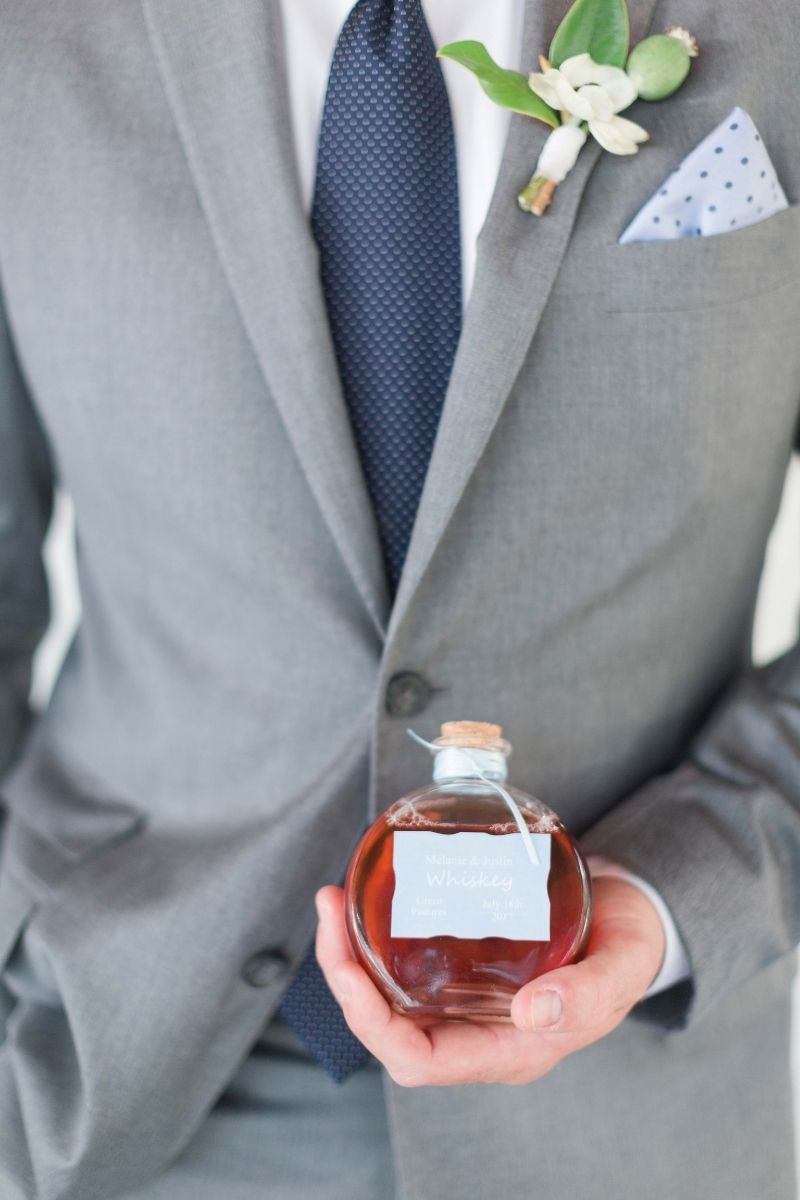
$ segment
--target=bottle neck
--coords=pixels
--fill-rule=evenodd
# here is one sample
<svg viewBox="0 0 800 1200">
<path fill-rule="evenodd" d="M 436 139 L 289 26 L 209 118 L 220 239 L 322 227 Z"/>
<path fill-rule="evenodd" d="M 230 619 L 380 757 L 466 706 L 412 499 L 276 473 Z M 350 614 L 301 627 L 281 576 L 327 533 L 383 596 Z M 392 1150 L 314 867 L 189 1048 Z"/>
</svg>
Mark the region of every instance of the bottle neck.
<svg viewBox="0 0 800 1200">
<path fill-rule="evenodd" d="M 506 755 L 501 751 L 450 746 L 441 748 L 435 755 L 433 766 L 433 779 L 436 783 L 459 778 L 485 778 L 499 782 L 507 778 L 507 766 Z"/>
</svg>

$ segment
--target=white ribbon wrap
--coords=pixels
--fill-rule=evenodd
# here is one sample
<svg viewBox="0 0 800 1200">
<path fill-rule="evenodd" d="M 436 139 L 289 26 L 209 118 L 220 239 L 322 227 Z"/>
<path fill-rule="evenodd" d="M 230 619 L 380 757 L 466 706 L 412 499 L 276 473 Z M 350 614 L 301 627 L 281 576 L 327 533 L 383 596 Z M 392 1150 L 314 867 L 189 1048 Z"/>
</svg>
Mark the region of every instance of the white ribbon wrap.
<svg viewBox="0 0 800 1200">
<path fill-rule="evenodd" d="M 574 165 L 580 150 L 586 141 L 587 131 L 575 125 L 565 124 L 554 129 L 545 142 L 540 153 L 534 176 L 541 176 L 557 184 L 561 183 Z"/>
</svg>

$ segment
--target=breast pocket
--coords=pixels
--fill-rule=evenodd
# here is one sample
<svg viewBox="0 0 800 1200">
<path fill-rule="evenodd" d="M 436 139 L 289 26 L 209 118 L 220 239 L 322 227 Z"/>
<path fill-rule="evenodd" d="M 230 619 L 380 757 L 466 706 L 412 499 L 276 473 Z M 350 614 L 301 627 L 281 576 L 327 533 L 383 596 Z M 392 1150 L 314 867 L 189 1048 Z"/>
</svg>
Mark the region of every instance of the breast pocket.
<svg viewBox="0 0 800 1200">
<path fill-rule="evenodd" d="M 800 277 L 800 203 L 745 228 L 709 236 L 624 244 L 614 242 L 603 245 L 602 268 L 606 311 L 615 314 L 684 311 L 729 305 L 793 288 Z"/>
<path fill-rule="evenodd" d="M 598 213 L 596 204 L 568 252 L 549 305 L 549 337 L 564 348 L 565 363 L 575 363 L 574 381 L 559 380 L 572 410 L 576 428 L 591 432 L 597 463 L 625 461 L 627 474 L 635 479 L 645 463 L 653 464 L 648 490 L 641 498 L 653 523 L 670 529 L 681 519 L 694 534 L 724 516 L 727 531 L 750 529 L 754 546 L 772 511 L 792 446 L 800 394 L 800 207 L 796 204 L 750 227 L 723 234 L 652 243 L 619 244 L 616 240 L 628 219 L 621 211 Z M 629 498 L 616 519 L 623 525 L 634 511 Z"/>
</svg>

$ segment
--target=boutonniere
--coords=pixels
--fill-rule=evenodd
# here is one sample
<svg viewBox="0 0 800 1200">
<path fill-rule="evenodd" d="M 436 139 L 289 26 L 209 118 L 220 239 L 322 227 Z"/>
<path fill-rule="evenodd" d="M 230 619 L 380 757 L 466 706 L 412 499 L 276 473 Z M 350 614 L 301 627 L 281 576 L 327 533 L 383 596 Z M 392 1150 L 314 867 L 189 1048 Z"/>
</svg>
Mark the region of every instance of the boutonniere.
<svg viewBox="0 0 800 1200">
<path fill-rule="evenodd" d="M 685 29 L 675 26 L 641 41 L 629 52 L 629 20 L 625 0 L 575 0 L 555 32 L 547 55 L 539 55 L 540 70 L 527 76 L 498 66 L 481 42 L 464 41 L 441 47 L 437 55 L 457 61 L 473 73 L 490 99 L 503 107 L 543 122 L 552 129 L 539 156 L 533 176 L 517 197 L 521 209 L 542 216 L 550 202 L 556 187 L 568 174 L 589 134 L 610 153 L 621 155 L 634 154 L 649 135 L 641 125 L 618 115 L 637 99 L 663 100 L 681 86 L 698 51 L 696 41 Z"/>
</svg>

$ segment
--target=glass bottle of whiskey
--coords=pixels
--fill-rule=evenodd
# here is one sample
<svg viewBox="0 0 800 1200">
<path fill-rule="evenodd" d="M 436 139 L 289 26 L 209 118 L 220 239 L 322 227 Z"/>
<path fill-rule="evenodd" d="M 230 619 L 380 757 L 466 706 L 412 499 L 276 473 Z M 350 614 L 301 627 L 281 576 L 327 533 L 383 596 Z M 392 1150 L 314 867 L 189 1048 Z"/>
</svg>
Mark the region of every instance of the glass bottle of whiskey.
<svg viewBox="0 0 800 1200">
<path fill-rule="evenodd" d="M 434 755 L 433 783 L 407 794 L 382 813 L 363 836 L 350 861 L 345 883 L 346 927 L 353 953 L 396 1012 L 427 1022 L 445 1019 L 508 1021 L 513 994 L 533 978 L 580 958 L 588 938 L 591 914 L 591 892 L 588 869 L 577 845 L 556 814 L 538 799 L 505 783 L 510 746 L 499 725 L 470 721 L 443 723 L 440 737 L 428 745 Z"/>
</svg>

